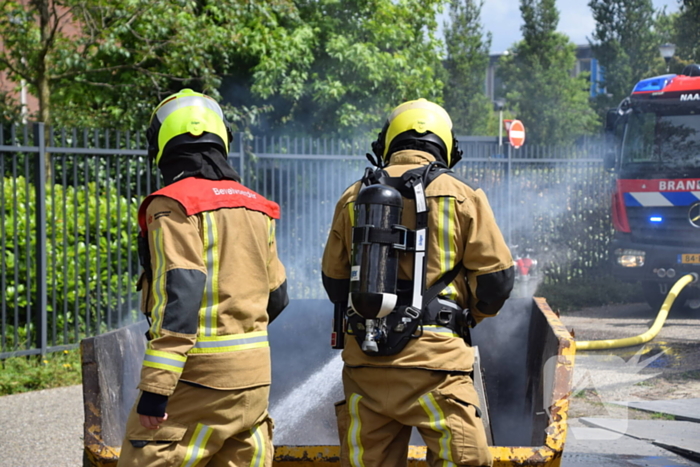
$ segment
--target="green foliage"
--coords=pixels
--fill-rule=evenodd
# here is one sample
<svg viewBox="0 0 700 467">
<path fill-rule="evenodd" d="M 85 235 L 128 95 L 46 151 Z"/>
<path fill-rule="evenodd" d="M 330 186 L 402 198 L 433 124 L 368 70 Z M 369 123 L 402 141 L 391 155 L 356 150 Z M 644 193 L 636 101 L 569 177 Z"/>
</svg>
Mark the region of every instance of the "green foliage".
<svg viewBox="0 0 700 467">
<path fill-rule="evenodd" d="M 0 124 L 4 125 L 13 124 L 18 124 L 21 120 L 21 107 L 14 97 L 9 92 L 0 90 Z"/>
<path fill-rule="evenodd" d="M 312 52 L 313 62 L 297 98 L 286 98 L 267 101 L 274 104 L 275 112 L 269 116 L 267 124 L 279 133 L 350 137 L 360 135 L 380 128 L 387 113 L 402 101 L 421 97 L 441 102 L 443 85 L 441 80 L 440 43 L 436 36 L 437 29 L 436 12 L 445 0 L 365 0 L 354 2 L 340 2 L 336 0 L 302 0 L 297 2 L 302 20 L 314 31 Z"/>
<path fill-rule="evenodd" d="M 672 42 L 677 45 L 676 56 L 688 63 L 700 63 L 700 0 L 680 0 L 680 11 L 673 17 L 674 35 Z"/>
<path fill-rule="evenodd" d="M 156 102 L 185 86 L 207 93 L 228 104 L 227 115 L 242 132 L 256 125 L 289 133 L 348 136 L 380 127 L 384 115 L 402 100 L 423 97 L 441 102 L 443 83 L 436 14 L 446 0 L 364 0 L 359 2 L 274 0 L 269 2 L 170 0 L 155 2 L 148 0 L 63 0 L 38 0 L 30 2 L 1 0 L 0 31 L 5 47 L 0 53 L 0 66 L 15 83 L 25 78 L 31 92 L 39 97 L 40 111 L 36 119 L 65 127 L 104 127 L 136 130 L 144 127 Z"/>
<path fill-rule="evenodd" d="M 625 97 L 629 95 L 637 81 L 650 75 L 653 70 L 663 63 L 657 51 L 662 39 L 657 32 L 652 0 L 590 0 L 589 5 L 592 11 L 596 26 L 591 43 L 593 53 L 605 70 L 604 84 L 607 94 L 601 94 L 595 99 L 599 114 L 603 114 L 607 108 L 614 107 Z"/>
<path fill-rule="evenodd" d="M 449 14 L 451 23 L 445 23 L 445 37 L 447 56 L 444 63 L 448 76 L 444 91 L 445 108 L 451 116 L 455 133 L 462 135 L 482 135 L 486 134 L 491 105 L 484 91 L 484 79 L 489 63 L 489 50 L 491 42 L 491 32 L 484 34 L 480 16 L 484 0 L 451 0 Z"/>
<path fill-rule="evenodd" d="M 35 94 L 42 78 L 47 78 L 51 89 L 50 104 L 54 115 L 48 120 L 57 125 L 138 129 L 145 126 L 153 107 L 160 99 L 184 87 L 191 87 L 218 98 L 222 75 L 243 69 L 251 91 L 263 97 L 277 95 L 293 97 L 299 94 L 311 57 L 309 46 L 312 36 L 311 28 L 301 23 L 292 1 L 248 2 L 241 0 L 224 0 L 216 2 L 203 2 L 188 0 L 169 0 L 154 2 L 147 0 L 65 0 L 59 8 L 55 0 L 27 2 L 5 0 L 1 3 L 5 14 L 0 16 L 0 31 L 6 48 L 0 54 L 0 68 L 7 70 L 12 80 L 26 79 Z M 46 10 L 51 28 L 56 28 L 48 39 L 41 34 L 40 13 L 43 6 Z M 239 108 L 238 120 L 245 121 L 248 108 Z M 40 99 L 40 105 L 50 105 Z"/>
<path fill-rule="evenodd" d="M 14 394 L 36 390 L 46 389 L 81 384 L 82 379 L 80 353 L 78 349 L 73 349 L 48 355 L 43 358 L 37 357 L 13 357 L 0 361 L 0 396 Z"/>
<path fill-rule="evenodd" d="M 49 334 L 54 330 L 60 335 L 66 334 L 69 342 L 75 342 L 86 333 L 98 333 L 118 324 L 116 317 L 131 320 L 135 303 L 125 303 L 134 279 L 128 276 L 128 263 L 138 264 L 134 242 L 129 242 L 127 226 L 136 219 L 136 200 L 126 200 L 112 186 L 109 190 L 92 182 L 86 186 L 65 188 L 61 185 L 47 186 L 46 210 L 48 222 L 46 226 L 47 281 L 49 297 L 47 310 Z M 2 262 L 5 269 L 3 302 L 11 316 L 17 309 L 19 316 L 18 341 L 14 339 L 14 328 L 7 329 L 4 352 L 25 348 L 28 340 L 34 335 L 38 307 L 36 289 L 37 281 L 34 261 L 37 240 L 35 188 L 21 176 L 14 179 L 8 177 L 2 178 L 2 208 L 4 212 L 4 222 L 2 226 Z M 107 310 L 111 311 L 112 322 L 106 322 Z"/>
<path fill-rule="evenodd" d="M 538 288 L 535 295 L 545 297 L 553 310 L 562 311 L 580 310 L 585 307 L 594 307 L 611 304 L 622 303 L 632 303 L 645 301 L 640 284 L 623 282 L 615 277 L 609 275 L 604 268 L 600 268 L 597 276 L 581 280 L 572 281 L 566 285 L 554 283 L 542 283 Z"/>
<path fill-rule="evenodd" d="M 588 102 L 588 82 L 585 73 L 573 78 L 571 72 L 575 63 L 575 45 L 563 34 L 556 32 L 559 15 L 555 7 L 555 0 L 521 0 L 521 10 L 524 20 L 522 41 L 514 45 L 510 53 L 502 57 L 498 71 L 505 85 L 507 105 L 525 125 L 529 144 L 561 145 L 570 143 L 577 137 L 591 132 L 597 124 L 597 119 Z"/>
</svg>

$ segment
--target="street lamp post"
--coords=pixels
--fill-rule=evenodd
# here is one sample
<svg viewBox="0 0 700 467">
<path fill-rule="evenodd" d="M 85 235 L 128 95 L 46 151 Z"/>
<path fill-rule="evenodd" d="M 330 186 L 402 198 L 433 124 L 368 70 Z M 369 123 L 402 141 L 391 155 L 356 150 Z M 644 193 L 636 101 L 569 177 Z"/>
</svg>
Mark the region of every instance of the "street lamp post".
<svg viewBox="0 0 700 467">
<path fill-rule="evenodd" d="M 499 111 L 499 137 L 498 141 L 499 147 L 499 156 L 503 155 L 502 147 L 503 141 L 503 134 L 502 136 L 503 128 L 503 111 L 505 107 L 505 99 L 501 98 L 494 100 L 494 110 Z"/>
<path fill-rule="evenodd" d="M 512 170 L 511 147 L 510 143 L 508 146 L 508 152 L 506 170 L 505 174 L 507 182 L 507 240 L 509 245 L 512 245 L 512 224 L 511 211 L 512 203 L 511 176 Z M 499 136 L 498 143 L 499 153 L 498 157 L 502 158 L 505 156 L 503 152 L 503 110 L 505 109 L 506 103 L 505 98 L 499 98 L 494 100 L 494 110 L 499 111 Z"/>
<path fill-rule="evenodd" d="M 670 43 L 666 43 L 659 46 L 659 51 L 661 55 L 664 59 L 666 63 L 667 67 L 667 73 L 670 69 L 670 61 L 673 56 L 675 52 L 675 48 L 676 48 L 675 44 Z"/>
</svg>

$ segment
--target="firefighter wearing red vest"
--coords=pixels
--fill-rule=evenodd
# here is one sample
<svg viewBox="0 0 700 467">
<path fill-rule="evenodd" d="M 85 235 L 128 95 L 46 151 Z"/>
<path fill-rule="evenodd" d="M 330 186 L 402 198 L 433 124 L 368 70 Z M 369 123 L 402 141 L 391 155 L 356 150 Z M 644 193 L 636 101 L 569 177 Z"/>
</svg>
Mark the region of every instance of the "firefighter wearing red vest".
<svg viewBox="0 0 700 467">
<path fill-rule="evenodd" d="M 492 460 L 472 379 L 474 352 L 469 341 L 469 327 L 497 313 L 513 289 L 513 260 L 483 191 L 469 186 L 449 170 L 461 157 L 448 113 L 438 105 L 421 98 L 399 105 L 392 113 L 374 145 L 376 171 L 368 171 L 363 179 L 348 188 L 338 201 L 323 258 L 322 271 L 324 287 L 337 309 L 346 310 L 347 329 L 342 357 L 344 361 L 343 380 L 345 400 L 336 405 L 343 467 L 406 466 L 411 427 L 416 427 L 427 445 L 429 466 L 491 466 Z"/>
<path fill-rule="evenodd" d="M 267 326 L 288 304 L 285 270 L 276 253 L 275 220 L 279 218 L 279 206 L 240 184 L 240 176 L 227 164 L 226 157 L 232 136 L 219 105 L 210 97 L 186 89 L 163 100 L 153 113 L 147 135 L 150 154 L 159 167 L 166 186 L 145 199 L 139 210 L 140 251 L 145 272 L 141 279 L 143 307 L 150 323 L 139 388 L 141 392 L 129 417 L 119 462 L 119 466 L 230 466 L 272 466 L 272 422 L 267 412 L 271 371 Z"/>
</svg>

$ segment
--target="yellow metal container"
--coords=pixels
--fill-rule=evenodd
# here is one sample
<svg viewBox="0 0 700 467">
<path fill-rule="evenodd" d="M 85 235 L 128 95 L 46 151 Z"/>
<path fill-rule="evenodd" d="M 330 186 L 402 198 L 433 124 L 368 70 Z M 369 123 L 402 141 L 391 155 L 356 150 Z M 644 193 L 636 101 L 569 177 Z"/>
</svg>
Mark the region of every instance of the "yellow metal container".
<svg viewBox="0 0 700 467">
<path fill-rule="evenodd" d="M 574 340 L 543 298 L 509 300 L 497 317 L 486 320 L 473 330 L 473 342 L 479 347 L 489 406 L 489 420 L 494 442 L 491 448 L 495 467 L 516 466 L 560 466 L 564 446 L 569 396 L 575 349 Z M 82 341 L 85 409 L 85 466 L 115 466 L 127 415 L 135 398 L 141 358 L 143 354 L 143 323 Z M 273 357 L 273 387 L 270 404 L 278 426 L 283 429 L 288 417 L 275 413 L 276 401 L 306 384 L 313 384 L 312 374 L 334 355 L 327 344 L 330 326 L 329 304 L 320 300 L 295 301 L 270 329 Z M 332 401 L 314 399 L 311 410 L 284 431 L 275 450 L 274 465 L 282 467 L 308 466 L 319 467 L 339 466 L 339 449 L 333 437 Z M 425 446 L 410 446 L 408 466 L 425 466 Z M 321 442 L 306 439 L 301 443 L 292 443 L 296 432 L 314 437 L 319 431 L 324 434 Z M 282 336 L 296 336 L 297 340 L 287 346 L 278 342 Z M 332 374 L 322 376 L 327 380 L 340 379 L 334 368 Z M 286 373 L 292 361 L 300 366 L 295 372 Z M 321 317 L 329 317 L 327 323 Z"/>
</svg>

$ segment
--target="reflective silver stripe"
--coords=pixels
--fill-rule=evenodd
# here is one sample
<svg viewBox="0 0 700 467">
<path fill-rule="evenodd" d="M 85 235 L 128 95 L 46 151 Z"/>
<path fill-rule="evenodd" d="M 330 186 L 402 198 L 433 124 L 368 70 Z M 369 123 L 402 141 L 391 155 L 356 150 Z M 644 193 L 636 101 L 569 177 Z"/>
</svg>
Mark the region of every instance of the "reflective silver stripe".
<svg viewBox="0 0 700 467">
<path fill-rule="evenodd" d="M 170 114 L 182 108 L 190 106 L 205 107 L 215 112 L 219 117 L 223 119 L 223 114 L 219 105 L 211 98 L 200 96 L 188 96 L 172 99 L 166 103 L 156 111 L 156 116 L 162 124 Z"/>
<path fill-rule="evenodd" d="M 443 199 L 443 206 L 444 226 L 442 234 L 443 234 L 443 243 L 445 251 L 445 262 L 443 268 L 443 273 L 448 271 L 452 269 L 451 250 L 451 236 L 452 232 L 450 220 L 450 199 Z"/>
<path fill-rule="evenodd" d="M 184 467 L 195 467 L 203 458 L 206 452 L 204 449 L 209 438 L 213 432 L 212 428 L 202 424 L 197 424 L 191 441 L 187 449 L 186 455 L 181 466 Z"/>
<path fill-rule="evenodd" d="M 240 337 L 234 337 L 224 338 L 228 336 L 220 336 L 220 338 L 215 340 L 198 340 L 194 347 L 197 348 L 216 348 L 259 343 L 268 341 L 267 335 L 252 337 L 243 337 L 244 335 Z"/>
<path fill-rule="evenodd" d="M 254 450 L 253 458 L 250 465 L 252 467 L 263 467 L 265 462 L 265 457 L 266 453 L 265 448 L 265 441 L 260 431 L 260 424 L 252 430 Z"/>
<path fill-rule="evenodd" d="M 441 434 L 439 441 L 440 450 L 439 454 L 439 458 L 443 460 L 442 467 L 457 467 L 453 460 L 450 448 L 452 437 L 450 430 L 446 425 L 444 414 L 435 400 L 432 394 L 429 393 L 421 397 L 419 401 L 429 417 L 431 429 Z"/>
<path fill-rule="evenodd" d="M 154 280 L 152 285 L 155 297 L 154 305 L 151 311 L 152 318 L 152 322 L 150 327 L 150 331 L 154 338 L 160 337 L 160 329 L 162 322 L 164 312 L 167 302 L 165 261 L 163 232 L 160 228 L 152 231 L 155 259 Z"/>
<path fill-rule="evenodd" d="M 218 266 L 217 235 L 214 215 L 210 212 L 203 212 L 204 229 L 206 237 L 205 248 L 205 253 L 207 272 L 207 276 L 205 290 L 205 310 L 203 318 L 203 322 L 200 331 L 200 335 L 209 336 L 216 335 L 217 325 L 216 327 L 218 306 Z"/>
<path fill-rule="evenodd" d="M 444 262 L 441 266 L 441 274 L 444 274 L 452 270 L 456 263 L 457 258 L 452 258 L 457 255 L 452 251 L 452 237 L 454 228 L 453 211 L 453 198 L 446 197 L 441 199 L 443 206 L 443 229 L 442 231 L 443 239 Z M 439 293 L 456 300 L 457 292 L 457 288 L 449 284 Z"/>
<path fill-rule="evenodd" d="M 144 361 L 172 366 L 180 368 L 184 368 L 186 362 L 175 358 L 169 358 L 161 356 L 157 356 L 147 353 L 144 357 Z"/>
<path fill-rule="evenodd" d="M 363 396 L 356 394 L 352 394 L 348 402 L 348 406 L 350 417 L 350 424 L 348 432 L 348 439 L 350 451 L 350 461 L 353 467 L 365 467 L 363 460 L 364 449 L 362 445 L 360 436 L 361 432 L 361 420 L 359 414 L 359 402 Z"/>
</svg>

